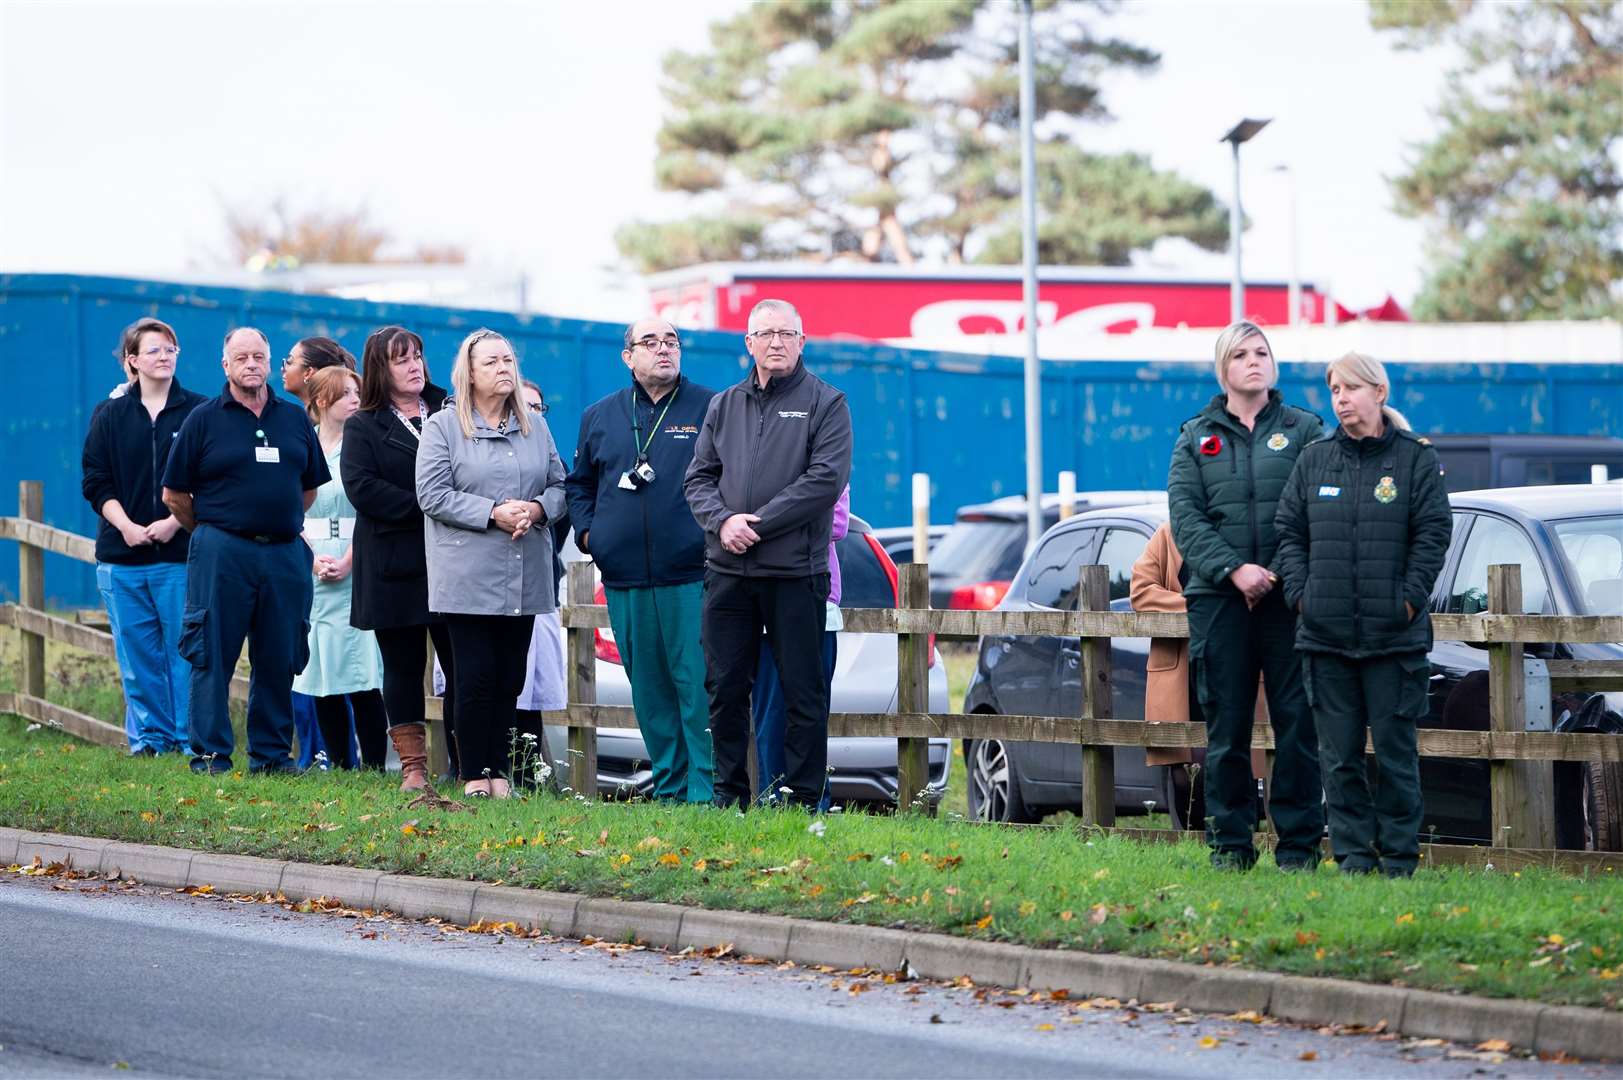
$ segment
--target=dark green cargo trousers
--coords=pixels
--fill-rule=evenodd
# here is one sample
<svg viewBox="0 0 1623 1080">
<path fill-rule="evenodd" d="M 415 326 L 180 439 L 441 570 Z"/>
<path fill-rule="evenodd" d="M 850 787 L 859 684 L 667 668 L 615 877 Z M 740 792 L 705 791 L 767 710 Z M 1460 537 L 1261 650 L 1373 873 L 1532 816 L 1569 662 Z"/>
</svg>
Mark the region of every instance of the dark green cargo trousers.
<svg viewBox="0 0 1623 1080">
<path fill-rule="evenodd" d="M 1262 675 L 1276 746 L 1268 809 L 1278 835 L 1275 860 L 1281 867 L 1305 868 L 1317 865 L 1324 824 L 1319 759 L 1311 710 L 1304 691 L 1302 667 L 1294 646 L 1296 619 L 1283 603 L 1280 589 L 1274 588 L 1251 610 L 1240 595 L 1191 595 L 1188 600 L 1192 663 L 1207 728 L 1207 753 L 1204 767 L 1208 841 L 1214 864 L 1247 869 L 1257 858 L 1252 835 L 1256 821 L 1256 785 L 1250 757 L 1258 679 Z"/>
<path fill-rule="evenodd" d="M 1416 869 L 1423 812 L 1416 731 L 1428 714 L 1429 666 L 1425 653 L 1408 653 L 1355 660 L 1324 653 L 1306 653 L 1302 660 L 1304 680 L 1313 709 L 1327 802 L 1332 851 L 1342 871 L 1367 873 L 1379 869 L 1392 876 L 1408 876 Z M 1375 754 L 1373 793 L 1365 751 L 1367 730 Z"/>
</svg>

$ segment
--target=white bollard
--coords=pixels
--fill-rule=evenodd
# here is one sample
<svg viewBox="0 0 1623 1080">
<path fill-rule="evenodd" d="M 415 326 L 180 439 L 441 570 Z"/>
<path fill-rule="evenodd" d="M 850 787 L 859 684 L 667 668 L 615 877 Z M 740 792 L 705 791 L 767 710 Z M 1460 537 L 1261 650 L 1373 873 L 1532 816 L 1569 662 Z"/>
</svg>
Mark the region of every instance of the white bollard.
<svg viewBox="0 0 1623 1080">
<path fill-rule="evenodd" d="M 1060 471 L 1058 476 L 1059 516 L 1061 520 L 1071 517 L 1075 512 L 1076 496 L 1077 492 L 1075 471 Z"/>
<path fill-rule="evenodd" d="M 930 482 L 928 473 L 917 472 L 912 475 L 912 500 L 914 545 L 912 561 L 919 564 L 927 563 L 929 552 L 929 526 Z"/>
</svg>

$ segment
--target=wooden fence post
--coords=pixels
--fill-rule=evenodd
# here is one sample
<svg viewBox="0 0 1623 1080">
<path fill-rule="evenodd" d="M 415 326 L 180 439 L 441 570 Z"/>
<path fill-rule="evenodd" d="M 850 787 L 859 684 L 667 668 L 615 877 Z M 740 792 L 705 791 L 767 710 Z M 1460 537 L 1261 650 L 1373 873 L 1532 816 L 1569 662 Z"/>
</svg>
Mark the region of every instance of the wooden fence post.
<svg viewBox="0 0 1623 1080">
<path fill-rule="evenodd" d="M 590 800 L 597 798 L 597 749 L 595 724 L 590 715 L 577 713 L 575 706 L 590 707 L 596 703 L 594 629 L 589 627 L 571 627 L 568 631 L 568 705 L 570 709 L 570 722 L 568 728 L 568 784 L 574 792 Z M 594 597 L 593 568 L 589 562 L 577 561 L 568 565 L 568 600 L 571 607 L 592 606 Z"/>
<path fill-rule="evenodd" d="M 929 713 L 929 667 L 930 641 L 927 633 L 903 633 L 897 635 L 898 663 L 898 713 L 905 714 Z M 935 801 L 924 794 L 929 782 L 928 757 L 928 740 L 924 738 L 897 738 L 898 779 L 897 812 L 920 808 L 918 800 L 922 800 L 922 808 L 933 816 L 936 811 Z M 899 609 L 917 609 L 930 607 L 928 564 L 914 562 L 899 566 Z"/>
<path fill-rule="evenodd" d="M 1111 827 L 1115 825 L 1114 782 L 1114 748 L 1083 743 L 1082 748 L 1082 816 L 1084 824 Z M 1113 710 L 1111 655 L 1111 640 L 1107 637 L 1082 637 L 1081 642 L 1081 714 L 1084 719 L 1111 719 Z M 1103 565 L 1083 566 L 1080 571 L 1079 609 L 1083 611 L 1109 611 L 1108 571 Z"/>
<path fill-rule="evenodd" d="M 1553 762 L 1542 761 L 1493 760 L 1490 764 L 1492 845 L 1505 847 L 1550 849 L 1555 847 Z M 1489 644 L 1490 731 L 1519 732 L 1526 727 L 1526 704 L 1523 642 Z M 1522 615 L 1523 599 L 1520 565 L 1490 565 L 1488 572 L 1488 613 Z"/>
<path fill-rule="evenodd" d="M 44 568 L 44 550 L 19 540 L 19 606 L 43 612 L 45 607 Z M 23 693 L 38 698 L 45 697 L 45 639 L 44 635 L 20 629 L 22 657 L 22 679 L 20 688 Z M 20 518 L 43 522 L 43 484 L 39 481 L 20 481 L 18 497 Z"/>
<path fill-rule="evenodd" d="M 444 719 L 443 700 L 440 720 L 427 720 L 429 735 L 427 743 L 428 768 L 431 779 L 448 774 L 450 770 L 449 749 L 449 739 L 454 736 Z M 435 697 L 433 676 L 435 663 L 435 651 L 431 636 L 426 645 L 426 659 L 423 681 L 423 691 L 425 699 Z M 445 689 L 447 699 L 454 693 L 454 687 L 447 685 Z M 427 635 L 426 627 L 423 632 Z"/>
</svg>

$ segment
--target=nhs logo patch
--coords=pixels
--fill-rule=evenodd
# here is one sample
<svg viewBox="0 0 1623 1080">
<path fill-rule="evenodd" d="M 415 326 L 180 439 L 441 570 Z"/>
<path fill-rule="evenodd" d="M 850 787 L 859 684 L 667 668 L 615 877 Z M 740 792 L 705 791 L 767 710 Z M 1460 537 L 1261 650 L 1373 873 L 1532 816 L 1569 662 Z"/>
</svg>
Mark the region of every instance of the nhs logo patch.
<svg viewBox="0 0 1623 1080">
<path fill-rule="evenodd" d="M 1318 488 L 1318 496 L 1321 498 L 1336 498 L 1341 494 L 1341 490 L 1340 486 L 1323 485 Z"/>
</svg>

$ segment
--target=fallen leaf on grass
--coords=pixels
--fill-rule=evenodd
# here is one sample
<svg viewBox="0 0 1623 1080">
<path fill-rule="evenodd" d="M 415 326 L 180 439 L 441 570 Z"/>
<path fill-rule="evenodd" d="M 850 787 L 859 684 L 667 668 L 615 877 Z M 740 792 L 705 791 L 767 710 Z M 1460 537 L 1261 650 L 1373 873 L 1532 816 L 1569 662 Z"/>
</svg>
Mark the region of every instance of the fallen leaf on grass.
<svg viewBox="0 0 1623 1080">
<path fill-rule="evenodd" d="M 659 856 L 658 862 L 661 866 L 674 867 L 679 867 L 681 864 L 681 857 L 675 853 L 669 852 L 665 852 Z"/>
</svg>

